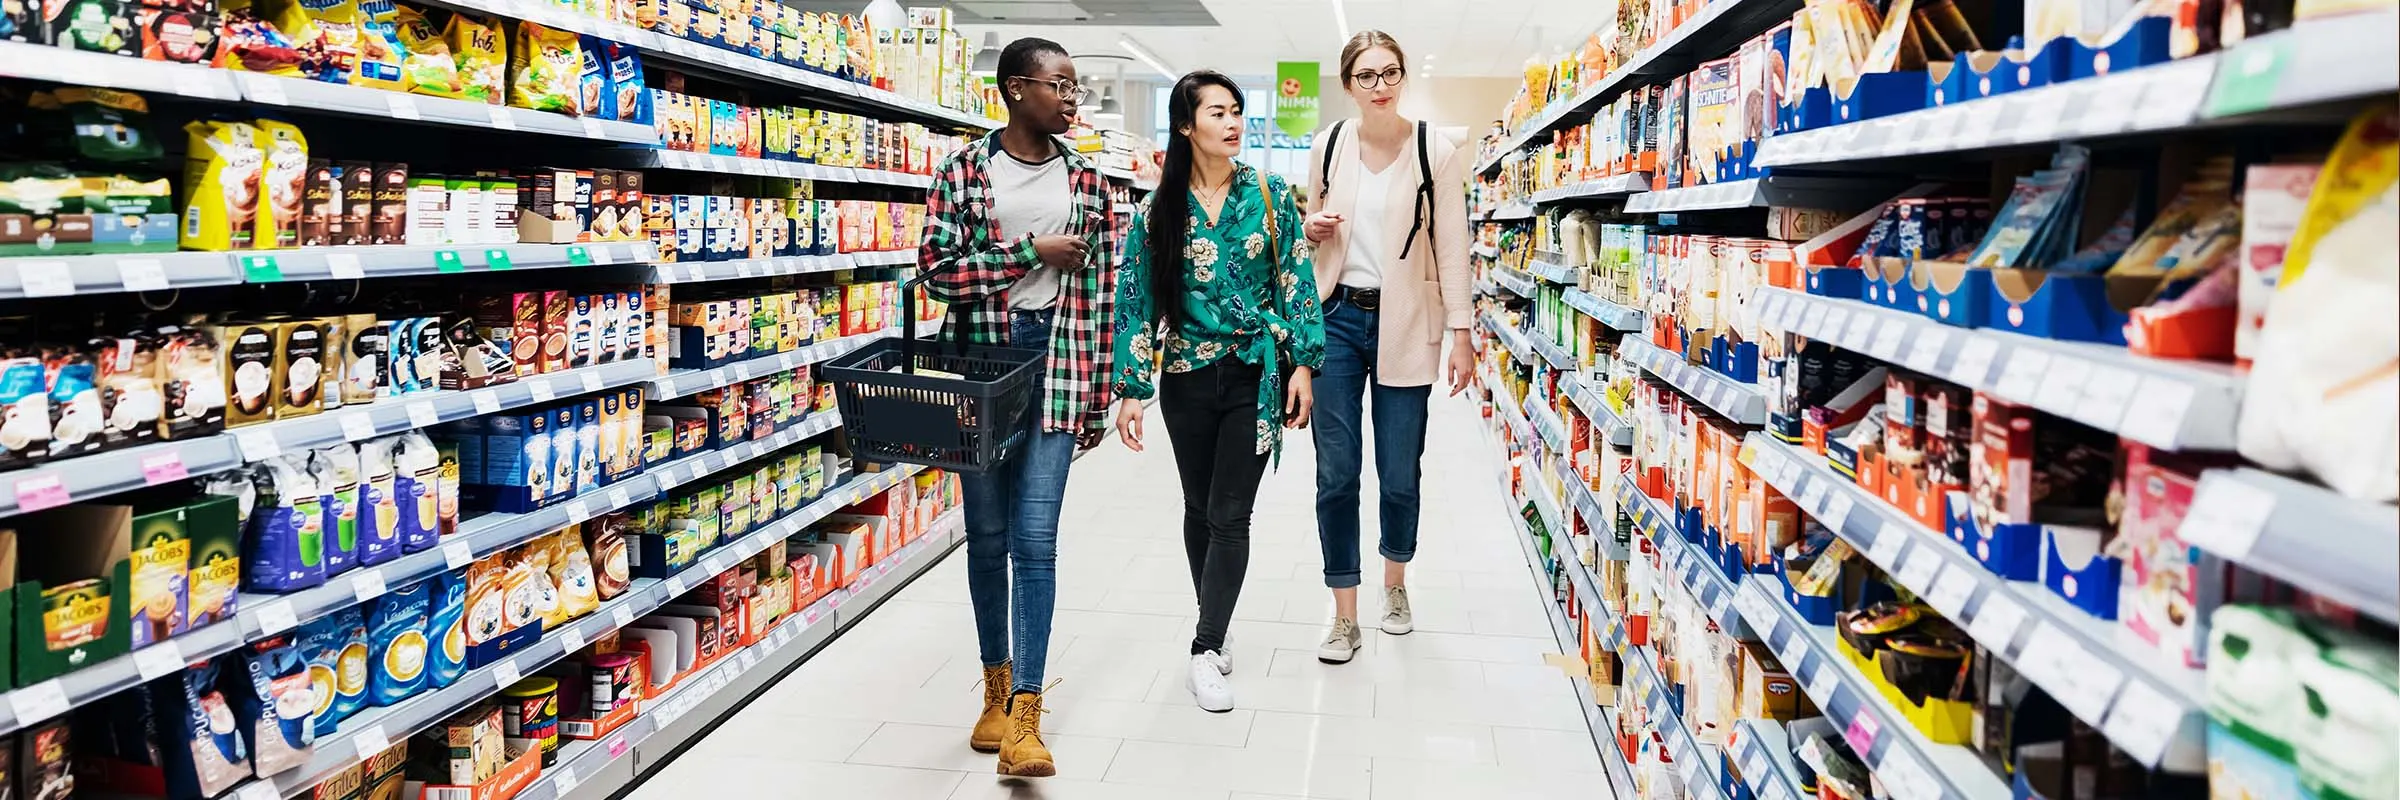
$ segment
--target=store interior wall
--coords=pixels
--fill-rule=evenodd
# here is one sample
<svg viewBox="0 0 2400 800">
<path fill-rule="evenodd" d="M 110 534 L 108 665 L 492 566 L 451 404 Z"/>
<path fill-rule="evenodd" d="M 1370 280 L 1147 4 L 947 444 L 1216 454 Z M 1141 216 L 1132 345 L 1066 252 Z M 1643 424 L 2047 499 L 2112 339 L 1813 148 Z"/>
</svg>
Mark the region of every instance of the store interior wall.
<svg viewBox="0 0 2400 800">
<path fill-rule="evenodd" d="M 1463 128 L 1470 137 L 1485 131 L 1508 101 L 1520 80 L 1506 77 L 1439 77 L 1411 76 L 1400 100 L 1401 113 L 1408 118 L 1426 121 L 1443 128 Z M 1322 77 L 1320 115 L 1322 124 L 1357 116 L 1357 105 L 1342 88 L 1339 75 L 1328 74 Z"/>
</svg>

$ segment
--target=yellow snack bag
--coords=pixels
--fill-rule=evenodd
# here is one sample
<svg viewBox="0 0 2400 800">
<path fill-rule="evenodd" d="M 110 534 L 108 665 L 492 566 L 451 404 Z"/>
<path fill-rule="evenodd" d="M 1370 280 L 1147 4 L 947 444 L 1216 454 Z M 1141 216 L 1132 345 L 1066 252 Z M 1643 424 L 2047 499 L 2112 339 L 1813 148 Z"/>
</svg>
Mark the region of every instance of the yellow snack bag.
<svg viewBox="0 0 2400 800">
<path fill-rule="evenodd" d="M 393 24 L 401 50 L 401 84 L 403 90 L 412 93 L 455 98 L 463 96 L 464 86 L 455 60 L 445 39 L 443 30 L 415 9 L 402 6 L 393 11 Z"/>
<path fill-rule="evenodd" d="M 352 84 L 388 90 L 405 91 L 401 74 L 406 51 L 400 42 L 397 26 L 399 8 L 395 0 L 359 0 L 357 9 L 359 27 L 356 66 L 350 79 Z"/>
<path fill-rule="evenodd" d="M 310 33 L 304 36 L 290 28 L 285 29 L 308 56 L 303 58 L 303 70 L 317 80 L 333 83 L 348 83 L 356 70 L 360 49 L 360 15 L 356 0 L 287 0 L 289 9 L 278 15 L 279 24 L 296 15 Z"/>
<path fill-rule="evenodd" d="M 298 231 L 302 197 L 308 166 L 306 138 L 296 126 L 276 120 L 259 120 L 254 124 L 256 143 L 263 156 L 260 193 L 261 200 L 255 220 L 255 230 L 252 246 L 259 249 L 296 247 L 299 241 Z"/>
<path fill-rule="evenodd" d="M 552 580 L 558 591 L 560 613 L 564 618 L 572 619 L 590 613 L 598 607 L 599 600 L 591 558 L 577 529 L 568 528 L 547 537 L 552 544 L 552 554 L 549 566 Z M 599 524 L 593 521 L 584 524 Z"/>
<path fill-rule="evenodd" d="M 260 207 L 260 181 L 264 159 L 255 128 L 246 122 L 195 121 L 185 126 L 188 141 L 184 175 L 185 209 L 180 244 L 186 249 L 215 250 L 250 249 L 255 230 L 254 222 Z"/>
<path fill-rule="evenodd" d="M 521 108 L 571 114 L 578 113 L 577 86 L 581 71 L 582 60 L 579 36 L 573 32 L 553 30 L 533 22 L 519 21 L 508 54 L 508 104 Z"/>
<path fill-rule="evenodd" d="M 457 66 L 461 87 L 460 98 L 494 104 L 502 104 L 507 61 L 506 50 L 499 27 L 472 14 L 458 13 L 452 15 L 444 36 Z"/>
</svg>

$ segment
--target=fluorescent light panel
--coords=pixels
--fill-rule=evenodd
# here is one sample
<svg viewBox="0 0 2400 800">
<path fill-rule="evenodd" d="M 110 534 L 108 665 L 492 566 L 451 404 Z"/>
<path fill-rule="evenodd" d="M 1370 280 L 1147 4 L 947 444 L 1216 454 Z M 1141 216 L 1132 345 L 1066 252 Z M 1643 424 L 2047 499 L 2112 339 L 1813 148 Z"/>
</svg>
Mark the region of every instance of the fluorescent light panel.
<svg viewBox="0 0 2400 800">
<path fill-rule="evenodd" d="M 1337 29 L 1340 40 L 1339 45 L 1347 45 L 1352 35 L 1351 29 L 1347 18 L 1345 0 L 1330 0 L 1337 25 Z"/>
<path fill-rule="evenodd" d="M 1179 74 L 1164 64 L 1162 60 L 1128 36 L 1121 36 L 1118 43 L 1120 47 L 1153 69 L 1166 79 L 1171 81 L 1179 79 Z"/>
</svg>

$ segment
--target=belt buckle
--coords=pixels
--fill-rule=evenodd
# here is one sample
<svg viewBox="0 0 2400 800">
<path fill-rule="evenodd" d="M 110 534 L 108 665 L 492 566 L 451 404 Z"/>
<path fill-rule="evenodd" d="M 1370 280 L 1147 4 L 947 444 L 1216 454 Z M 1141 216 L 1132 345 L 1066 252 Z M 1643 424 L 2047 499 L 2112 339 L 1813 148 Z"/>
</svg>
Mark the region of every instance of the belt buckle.
<svg viewBox="0 0 2400 800">
<path fill-rule="evenodd" d="M 1362 289 L 1352 288 L 1347 290 L 1347 299 L 1354 306 L 1363 311 L 1378 311 L 1380 302 L 1380 289 Z"/>
</svg>

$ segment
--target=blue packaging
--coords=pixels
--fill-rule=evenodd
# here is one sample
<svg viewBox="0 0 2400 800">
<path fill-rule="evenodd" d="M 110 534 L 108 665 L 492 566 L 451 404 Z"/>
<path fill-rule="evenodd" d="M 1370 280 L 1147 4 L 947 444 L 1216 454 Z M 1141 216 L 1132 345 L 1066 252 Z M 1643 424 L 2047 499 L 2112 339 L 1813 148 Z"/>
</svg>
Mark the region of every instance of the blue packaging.
<svg viewBox="0 0 2400 800">
<path fill-rule="evenodd" d="M 298 648 L 306 660 L 311 694 L 315 704 L 311 718 L 315 736 L 330 736 L 338 726 L 365 705 L 368 680 L 368 653 L 364 614 L 356 607 L 349 607 L 303 625 L 297 637 Z"/>
<path fill-rule="evenodd" d="M 578 82 L 578 107 L 581 115 L 598 119 L 616 119 L 615 95 L 610 86 L 605 54 L 606 40 L 586 35 L 581 38 L 581 61 Z"/>
<path fill-rule="evenodd" d="M 281 593 L 322 585 L 327 576 L 323 547 L 323 498 L 316 479 L 300 454 L 290 454 L 259 463 L 253 478 L 257 496 L 244 537 L 243 585 L 248 590 Z"/>
<path fill-rule="evenodd" d="M 605 66 L 612 97 L 612 108 L 617 120 L 647 125 L 652 124 L 651 94 L 647 89 L 643 75 L 642 60 L 637 49 L 629 45 L 615 42 L 604 42 L 607 62 Z"/>
<path fill-rule="evenodd" d="M 313 700 L 307 661 L 296 644 L 296 635 L 282 635 L 255 643 L 240 653 L 241 677 L 233 682 L 229 699 L 240 730 L 253 754 L 252 765 L 257 773 L 271 775 L 306 765 L 313 754 Z"/>
<path fill-rule="evenodd" d="M 444 572 L 425 582 L 429 607 L 427 630 L 428 645 L 426 679 L 432 688 L 443 688 L 454 684 L 467 669 L 467 649 L 464 621 L 467 581 L 461 571 Z"/>
<path fill-rule="evenodd" d="M 600 452 L 601 426 L 600 405 L 597 400 L 588 399 L 574 405 L 574 430 L 577 443 L 575 464 L 576 488 L 578 493 L 596 491 L 600 485 Z"/>
<path fill-rule="evenodd" d="M 574 405 L 568 405 L 547 412 L 550 440 L 550 492 L 544 503 L 556 502 L 574 497 L 579 484 L 578 467 L 580 438 L 576 432 L 576 409 Z"/>
<path fill-rule="evenodd" d="M 206 661 L 147 685 L 144 691 L 154 723 L 169 731 L 158 739 L 159 766 L 166 780 L 166 796 L 172 800 L 213 797 L 252 775 L 248 749 L 226 694 L 218 685 L 219 661 Z M 175 747 L 177 738 L 187 743 L 189 747 Z"/>
<path fill-rule="evenodd" d="M 426 580 L 378 598 L 368 618 L 369 670 L 370 696 L 377 706 L 389 706 L 422 690 L 426 682 L 430 660 L 429 646 L 430 596 L 435 580 Z"/>
</svg>

